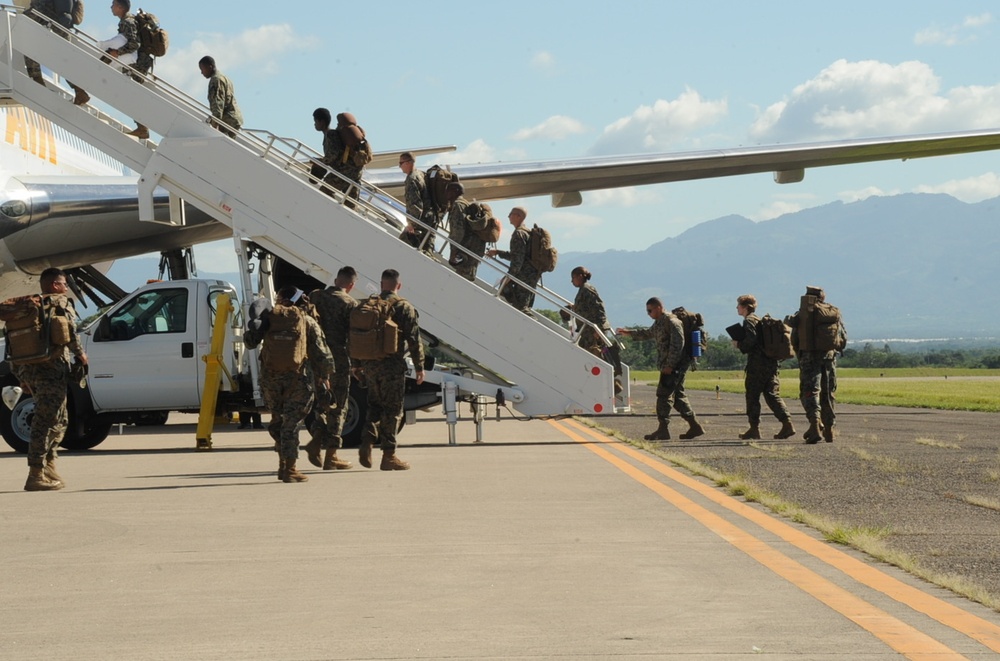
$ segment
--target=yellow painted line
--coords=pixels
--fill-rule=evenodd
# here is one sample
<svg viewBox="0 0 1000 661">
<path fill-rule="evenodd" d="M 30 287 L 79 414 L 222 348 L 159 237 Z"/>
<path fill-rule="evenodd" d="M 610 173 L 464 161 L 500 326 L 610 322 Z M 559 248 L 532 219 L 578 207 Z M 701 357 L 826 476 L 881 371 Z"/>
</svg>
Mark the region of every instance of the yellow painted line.
<svg viewBox="0 0 1000 661">
<path fill-rule="evenodd" d="M 1000 626 L 901 581 L 847 554 L 828 543 L 823 542 L 770 515 L 741 502 L 638 450 L 574 421 L 567 420 L 566 423 L 603 443 L 613 443 L 616 449 L 676 482 L 697 492 L 716 503 L 749 520 L 795 546 L 834 567 L 855 580 L 890 597 L 904 605 L 933 619 L 973 639 L 1000 654 Z"/>
<path fill-rule="evenodd" d="M 735 525 L 701 506 L 623 459 L 578 434 L 576 428 L 589 433 L 587 429 L 572 422 L 573 429 L 551 419 L 549 423 L 568 437 L 584 446 L 703 525 L 714 533 L 797 587 L 820 601 L 869 632 L 897 652 L 914 661 L 935 661 L 966 658 L 933 638 L 852 594 L 819 575 Z"/>
</svg>

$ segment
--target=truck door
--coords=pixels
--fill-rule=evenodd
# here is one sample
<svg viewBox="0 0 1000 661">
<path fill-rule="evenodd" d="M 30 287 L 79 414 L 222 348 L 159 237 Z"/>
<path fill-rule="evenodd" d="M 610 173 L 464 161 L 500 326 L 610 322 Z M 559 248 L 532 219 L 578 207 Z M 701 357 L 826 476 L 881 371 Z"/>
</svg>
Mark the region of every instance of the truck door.
<svg viewBox="0 0 1000 661">
<path fill-rule="evenodd" d="M 99 410 L 161 409 L 165 410 L 192 409 L 199 407 L 198 365 L 200 361 L 196 354 L 195 298 L 186 287 L 164 287 L 138 292 L 102 320 L 88 349 L 91 395 Z"/>
</svg>

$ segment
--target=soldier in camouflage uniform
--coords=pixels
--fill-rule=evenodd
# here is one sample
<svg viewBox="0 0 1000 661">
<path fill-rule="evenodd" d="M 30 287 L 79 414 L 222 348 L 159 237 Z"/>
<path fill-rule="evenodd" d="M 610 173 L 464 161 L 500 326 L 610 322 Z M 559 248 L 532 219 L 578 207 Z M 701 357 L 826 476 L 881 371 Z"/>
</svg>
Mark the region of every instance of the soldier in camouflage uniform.
<svg viewBox="0 0 1000 661">
<path fill-rule="evenodd" d="M 109 55 L 118 59 L 123 66 L 122 71 L 130 72 L 131 77 L 138 82 L 143 83 L 143 74 L 147 73 L 152 65 L 152 55 L 139 52 L 140 44 L 138 25 L 135 16 L 130 13 L 131 5 L 130 0 L 113 0 L 111 7 L 112 14 L 119 19 L 117 34 L 110 39 L 98 42 L 98 47 Z M 148 128 L 137 122 L 137 128 L 127 133 L 142 139 L 148 139 L 149 135 Z"/>
<path fill-rule="evenodd" d="M 491 257 L 499 256 L 510 261 L 508 275 L 517 278 L 533 289 L 537 284 L 542 274 L 530 263 L 530 231 L 523 225 L 528 212 L 522 207 L 514 207 L 509 214 L 508 218 L 515 229 L 511 237 L 509 251 L 490 250 L 487 254 Z M 534 292 L 508 280 L 502 287 L 501 296 L 514 307 L 529 314 L 534 301 Z"/>
<path fill-rule="evenodd" d="M 399 166 L 407 176 L 404 185 L 404 198 L 407 215 L 417 219 L 432 228 L 437 228 L 440 220 L 435 210 L 426 181 L 425 173 L 416 167 L 413 155 L 408 151 L 400 155 Z M 435 248 L 433 235 L 425 240 L 430 231 L 409 221 L 403 231 L 403 239 L 415 247 L 420 247 L 426 254 L 432 254 Z"/>
<path fill-rule="evenodd" d="M 461 183 L 453 182 L 446 186 L 446 199 L 449 204 L 449 238 L 453 243 L 461 246 L 480 258 L 486 253 L 486 243 L 475 231 L 485 228 L 485 223 L 474 223 L 468 212 L 469 202 L 463 197 L 464 187 Z M 477 270 L 480 262 L 462 251 L 452 248 L 449 262 L 457 273 L 471 281 L 475 280 Z"/>
<path fill-rule="evenodd" d="M 800 400 L 810 425 L 803 437 L 807 444 L 814 444 L 822 439 L 828 442 L 833 442 L 835 435 L 834 428 L 836 419 L 835 408 L 835 395 L 837 388 L 836 361 L 836 350 L 819 351 L 805 345 L 805 340 L 800 332 L 800 319 L 804 314 L 801 309 L 784 320 L 792 329 L 792 341 L 799 364 Z M 806 296 L 816 296 L 819 302 L 825 302 L 825 293 L 822 288 L 806 286 Z M 840 330 L 842 343 L 846 344 L 846 330 L 841 323 Z"/>
<path fill-rule="evenodd" d="M 733 340 L 733 346 L 748 356 L 745 371 L 745 394 L 747 415 L 750 425 L 746 432 L 739 434 L 739 439 L 761 439 L 759 427 L 761 412 L 760 399 L 762 395 L 769 408 L 782 424 L 781 430 L 774 435 L 774 439 L 784 439 L 793 436 L 795 432 L 787 408 L 780 395 L 779 374 L 779 361 L 766 355 L 758 333 L 758 324 L 760 320 L 754 313 L 757 306 L 757 300 L 753 295 L 747 294 L 737 298 L 737 313 L 744 318 L 742 340 Z"/>
<path fill-rule="evenodd" d="M 234 86 L 230 79 L 217 70 L 215 59 L 210 56 L 204 56 L 199 62 L 199 68 L 203 76 L 209 80 L 208 87 L 208 99 L 212 117 L 212 126 L 218 129 L 230 137 L 235 137 L 235 132 L 227 127 L 238 130 L 242 127 L 243 117 L 236 100 L 234 90 Z"/>
<path fill-rule="evenodd" d="M 80 344 L 76 329 L 77 318 L 72 302 L 66 294 L 68 290 L 65 272 L 56 268 L 48 268 L 39 276 L 44 305 L 51 317 L 63 317 L 68 323 L 69 342 L 63 346 L 52 346 L 48 358 L 43 362 L 15 365 L 12 370 L 26 392 L 30 392 L 34 399 L 35 407 L 31 423 L 28 457 L 29 475 L 24 487 L 25 491 L 45 491 L 63 489 L 64 482 L 56 470 L 57 449 L 68 426 L 67 395 L 71 379 L 70 352 L 79 364 L 88 365 L 87 357 Z"/>
<path fill-rule="evenodd" d="M 31 0 L 29 11 L 26 15 L 37 22 L 44 25 L 55 22 L 68 31 L 73 28 L 73 10 L 74 0 Z M 40 84 L 45 84 L 41 71 L 40 64 L 32 59 L 25 56 L 25 65 L 28 76 Z M 76 92 L 73 102 L 76 105 L 83 105 L 91 99 L 88 93 L 67 80 L 68 85 Z M 67 36 L 60 32 L 63 37 Z"/>
<path fill-rule="evenodd" d="M 368 406 L 366 424 L 359 451 L 360 463 L 367 468 L 372 468 L 372 447 L 377 438 L 383 452 L 380 469 L 386 471 L 410 469 L 410 464 L 398 458 L 396 432 L 402 420 L 407 368 L 404 356 L 408 350 L 415 369 L 416 384 L 424 383 L 424 356 L 418 323 L 418 314 L 411 304 L 396 293 L 401 287 L 399 273 L 394 269 L 386 269 L 381 276 L 381 299 L 393 302 L 392 319 L 400 331 L 397 353 L 380 360 L 361 361 L 368 385 Z"/>
<path fill-rule="evenodd" d="M 323 411 L 318 404 L 314 409 L 314 422 L 310 431 L 313 437 L 305 448 L 310 462 L 317 467 L 322 466 L 323 470 L 344 470 L 353 467 L 350 462 L 338 458 L 337 452 L 342 446 L 342 432 L 347 413 L 351 379 L 351 367 L 348 344 L 351 311 L 360 304 L 350 294 L 357 281 L 357 271 L 349 265 L 339 269 L 333 286 L 312 292 L 309 297 L 316 309 L 318 319 L 334 361 L 335 370 L 330 380 L 330 400 Z M 326 454 L 321 464 L 320 455 L 324 450 Z"/>
<path fill-rule="evenodd" d="M 671 407 L 675 409 L 689 424 L 688 431 L 680 435 L 680 439 L 693 439 L 705 433 L 694 412 L 686 395 L 684 381 L 692 360 L 686 348 L 682 321 L 665 310 L 659 298 L 649 298 L 646 304 L 647 314 L 655 320 L 649 329 L 632 330 L 619 327 L 616 332 L 640 341 L 651 339 L 656 342 L 660 376 L 656 394 L 657 398 L 656 411 L 659 422 L 657 430 L 645 436 L 645 440 L 670 440 L 669 421 Z"/>
<path fill-rule="evenodd" d="M 260 385 L 264 400 L 272 415 L 267 429 L 272 437 L 279 439 L 279 461 L 278 478 L 287 483 L 307 481 L 307 477 L 297 470 L 298 444 L 297 427 L 307 414 L 312 403 L 314 382 L 319 382 L 329 389 L 329 378 L 334 368 L 334 362 L 319 324 L 307 312 L 300 310 L 306 333 L 306 359 L 296 371 L 275 370 L 268 364 L 268 331 L 264 332 L 261 359 Z M 294 307 L 300 293 L 293 285 L 281 289 L 276 296 L 276 306 Z M 256 346 L 248 340 L 248 347 Z"/>
<path fill-rule="evenodd" d="M 594 286 L 588 283 L 592 276 L 591 272 L 583 266 L 578 266 L 571 271 L 571 283 L 579 289 L 573 304 L 566 306 L 566 310 L 571 310 L 586 320 L 591 322 L 604 331 L 610 331 L 611 327 L 608 321 L 603 301 Z M 576 344 L 612 364 L 614 368 L 614 374 L 617 378 L 622 373 L 619 347 L 617 341 L 609 345 L 601 339 L 591 326 L 583 326 Z M 565 322 L 569 322 L 572 317 L 562 309 L 560 313 Z M 615 379 L 615 393 L 621 392 L 622 386 L 618 379 Z"/>
</svg>

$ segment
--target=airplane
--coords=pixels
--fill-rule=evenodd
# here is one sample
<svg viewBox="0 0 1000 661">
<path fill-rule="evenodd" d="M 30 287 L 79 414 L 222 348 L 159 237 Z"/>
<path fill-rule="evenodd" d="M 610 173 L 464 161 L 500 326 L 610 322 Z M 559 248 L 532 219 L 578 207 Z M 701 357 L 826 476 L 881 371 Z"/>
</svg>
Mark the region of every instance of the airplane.
<svg viewBox="0 0 1000 661">
<path fill-rule="evenodd" d="M 102 274 L 112 260 L 138 255 L 182 250 L 193 245 L 231 237 L 230 229 L 189 205 L 184 227 L 138 221 L 137 174 L 30 110 L 7 99 L 0 102 L 0 122 L 6 128 L 0 150 L 0 299 L 36 291 L 36 275 L 51 265 L 73 270 L 74 276 L 98 291 L 114 292 L 114 283 L 102 281 Z M 554 208 L 579 205 L 584 191 L 769 172 L 778 184 L 801 182 L 807 168 L 1000 150 L 1000 129 L 994 129 L 705 151 L 633 155 L 455 166 L 469 198 L 493 200 L 550 195 Z M 375 201 L 402 219 L 403 173 L 394 167 L 400 153 L 431 154 L 454 150 L 452 146 L 380 152 L 363 178 L 392 197 Z M 157 215 L 167 216 L 168 194 L 156 195 Z"/>
</svg>

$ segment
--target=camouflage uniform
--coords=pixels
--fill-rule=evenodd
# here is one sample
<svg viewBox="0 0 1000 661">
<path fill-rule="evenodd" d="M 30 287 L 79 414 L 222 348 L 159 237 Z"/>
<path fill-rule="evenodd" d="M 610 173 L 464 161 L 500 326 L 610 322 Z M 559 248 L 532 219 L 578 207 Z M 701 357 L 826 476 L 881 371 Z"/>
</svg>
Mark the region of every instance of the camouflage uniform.
<svg viewBox="0 0 1000 661">
<path fill-rule="evenodd" d="M 649 329 L 632 330 L 630 334 L 633 339 L 641 341 L 651 339 L 656 342 L 660 375 L 656 393 L 657 398 L 656 411 L 657 417 L 662 421 L 669 421 L 671 407 L 675 409 L 684 419 L 694 420 L 695 414 L 686 395 L 684 384 L 686 373 L 692 361 L 685 348 L 685 340 L 682 322 L 672 314 L 664 312 Z M 664 374 L 662 370 L 668 367 L 674 368 L 671 374 Z"/>
<path fill-rule="evenodd" d="M 415 167 L 407 176 L 404 185 L 404 198 L 407 214 L 433 228 L 438 228 L 439 219 L 435 211 L 426 182 L 425 173 Z M 415 247 L 419 247 L 428 231 L 419 226 L 415 226 L 414 234 L 406 234 L 406 240 Z M 434 242 L 432 237 L 424 246 L 424 251 L 428 253 L 434 253 Z"/>
<path fill-rule="evenodd" d="M 313 380 L 327 378 L 334 369 L 333 358 L 326 344 L 322 330 L 316 321 L 303 311 L 306 329 L 307 358 L 298 371 L 281 372 L 270 369 L 266 360 L 262 359 L 260 382 L 263 398 L 271 413 L 271 419 L 267 429 L 271 436 L 279 441 L 280 456 L 285 459 L 296 459 L 298 455 L 297 427 L 307 414 L 313 398 Z M 267 334 L 263 340 L 265 353 L 267 349 Z"/>
<path fill-rule="evenodd" d="M 509 251 L 499 251 L 498 256 L 511 262 L 507 273 L 511 276 L 517 278 L 532 288 L 536 286 L 541 275 L 531 263 L 529 258 L 530 248 L 530 230 L 523 224 L 514 231 L 511 237 Z M 532 307 L 535 297 L 534 292 L 509 281 L 503 288 L 500 296 L 517 309 L 528 311 Z"/>
<path fill-rule="evenodd" d="M 480 258 L 486 253 L 486 242 L 479 237 L 476 230 L 485 228 L 485 223 L 473 225 L 466 212 L 469 204 L 462 196 L 453 201 L 449 213 L 449 239 L 465 248 Z M 453 249 L 451 262 L 455 271 L 470 281 L 474 282 L 479 262 L 460 251 Z"/>
<path fill-rule="evenodd" d="M 46 461 L 54 461 L 57 456 L 57 448 L 62 440 L 68 425 L 67 394 L 71 382 L 70 369 L 70 353 L 80 357 L 83 353 L 76 330 L 77 317 L 71 300 L 63 294 L 52 294 L 44 297 L 51 310 L 50 314 L 67 317 L 69 321 L 70 342 L 65 347 L 53 347 L 51 356 L 45 362 L 13 366 L 14 375 L 30 388 L 35 404 L 35 408 L 31 424 L 28 458 L 28 466 L 42 468 Z"/>
<path fill-rule="evenodd" d="M 836 351 L 819 351 L 800 347 L 800 339 L 799 326 L 800 312 L 797 312 L 784 320 L 792 329 L 792 339 L 799 365 L 799 378 L 800 384 L 799 397 L 808 420 L 812 423 L 819 421 L 825 430 L 832 430 L 835 424 L 835 395 L 837 388 L 836 365 Z M 846 344 L 846 331 L 842 323 L 840 329 L 844 344 Z"/>
<path fill-rule="evenodd" d="M 238 130 L 242 127 L 243 117 L 236 100 L 234 90 L 234 86 L 229 78 L 217 71 L 209 78 L 208 87 L 208 100 L 212 116 L 218 121 L 220 130 L 231 136 L 236 135 L 222 126 L 224 124 Z"/>
<path fill-rule="evenodd" d="M 593 323 L 602 330 L 607 331 L 612 329 L 607 319 L 603 301 L 595 287 L 586 282 L 579 287 L 573 304 L 567 307 L 583 318 Z M 580 332 L 578 342 L 579 346 L 610 362 L 614 367 L 616 376 L 621 374 L 621 365 L 619 352 L 616 343 L 609 346 L 598 337 L 596 332 L 589 326 L 585 326 Z"/>
<path fill-rule="evenodd" d="M 381 299 L 393 302 L 392 319 L 397 324 L 400 335 L 397 353 L 380 360 L 367 360 L 362 362 L 368 386 L 368 408 L 364 433 L 372 443 L 377 439 L 383 452 L 394 454 L 396 449 L 396 433 L 403 416 L 403 401 L 407 368 L 404 356 L 407 350 L 415 366 L 422 370 L 424 359 L 418 323 L 418 313 L 410 303 L 393 292 L 383 291 L 380 295 Z"/>
<path fill-rule="evenodd" d="M 353 152 L 345 143 L 337 127 L 331 127 L 325 131 L 323 145 L 324 155 L 322 161 L 345 178 L 356 183 L 360 183 L 364 166 L 358 167 L 351 156 Z M 351 199 L 359 199 L 359 187 L 353 186 L 342 178 L 331 174 L 325 179 L 325 183 L 337 190 L 343 192 Z M 347 201 L 346 205 L 353 209 L 353 203 Z"/>
<path fill-rule="evenodd" d="M 318 319 L 328 347 L 333 357 L 335 371 L 330 379 L 331 401 L 326 411 L 315 411 L 315 421 L 310 431 L 314 438 L 319 439 L 321 449 L 333 448 L 338 449 L 342 447 L 342 432 L 347 413 L 351 379 L 351 364 L 347 345 L 351 311 L 360 304 L 356 299 L 339 287 L 332 286 L 325 289 L 314 291 L 308 296 L 318 312 Z"/>
<path fill-rule="evenodd" d="M 73 26 L 72 14 L 73 0 L 31 0 L 30 7 L 33 11 L 26 14 L 33 20 L 44 25 L 50 22 L 55 22 L 67 30 L 71 30 Z M 37 80 L 42 80 L 40 64 L 32 59 L 24 56 L 25 64 L 28 75 Z M 70 86 L 76 89 L 74 85 L 67 81 Z"/>
<path fill-rule="evenodd" d="M 748 357 L 745 372 L 745 393 L 747 417 L 752 426 L 759 424 L 761 413 L 760 398 L 763 394 L 766 403 L 777 419 L 783 423 L 789 422 L 790 418 L 787 408 L 779 393 L 779 361 L 765 355 L 762 343 L 757 331 L 760 318 L 750 313 L 743 322 L 743 338 L 738 343 L 739 350 Z"/>
</svg>

